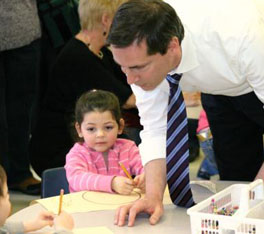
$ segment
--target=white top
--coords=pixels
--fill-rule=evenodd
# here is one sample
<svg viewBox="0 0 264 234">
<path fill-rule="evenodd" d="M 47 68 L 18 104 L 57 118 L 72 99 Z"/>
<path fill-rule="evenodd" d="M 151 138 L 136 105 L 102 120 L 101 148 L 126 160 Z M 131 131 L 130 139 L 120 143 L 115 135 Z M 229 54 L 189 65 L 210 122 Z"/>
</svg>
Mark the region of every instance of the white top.
<svg viewBox="0 0 264 234">
<path fill-rule="evenodd" d="M 185 27 L 185 37 L 182 43 L 182 60 L 179 66 L 172 72 L 183 73 L 180 84 L 183 90 L 188 91 L 193 91 L 197 90 L 205 93 L 232 96 L 239 96 L 254 91 L 259 99 L 264 103 L 264 22 L 259 10 L 252 0 L 183 0 L 165 0 L 175 8 Z M 169 85 L 164 77 L 164 81 L 152 91 L 144 91 L 140 87 L 133 85 L 131 86 L 136 96 L 137 105 L 141 119 L 141 123 L 144 127 L 141 133 L 142 142 L 139 147 L 142 158 L 143 166 L 149 161 L 154 159 L 166 157 L 166 140 L 167 108 L 169 92 Z"/>
</svg>

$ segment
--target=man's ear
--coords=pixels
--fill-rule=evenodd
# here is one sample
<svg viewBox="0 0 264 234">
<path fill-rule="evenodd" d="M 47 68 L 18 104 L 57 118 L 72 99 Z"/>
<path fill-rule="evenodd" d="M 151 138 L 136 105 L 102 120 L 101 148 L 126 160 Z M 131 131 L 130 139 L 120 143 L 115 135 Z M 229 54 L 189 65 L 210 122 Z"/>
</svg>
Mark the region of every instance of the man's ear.
<svg viewBox="0 0 264 234">
<path fill-rule="evenodd" d="M 168 50 L 170 50 L 172 52 L 176 52 L 180 49 L 180 45 L 179 40 L 175 35 L 174 38 L 173 36 L 170 42 L 169 41 Z"/>
<path fill-rule="evenodd" d="M 77 132 L 79 137 L 82 138 L 83 136 L 81 130 L 81 128 L 78 122 L 75 123 L 75 128 Z"/>
<path fill-rule="evenodd" d="M 167 53 L 169 57 L 169 59 L 168 63 L 170 63 L 172 67 L 171 68 L 171 69 L 176 67 L 174 66 L 178 66 L 181 60 L 182 56 L 182 52 L 181 47 L 179 41 L 179 39 L 175 36 L 174 36 L 169 43 L 167 51 Z"/>
<path fill-rule="evenodd" d="M 121 118 L 119 122 L 119 125 L 118 134 L 122 134 L 125 126 L 125 122 L 123 118 Z"/>
</svg>

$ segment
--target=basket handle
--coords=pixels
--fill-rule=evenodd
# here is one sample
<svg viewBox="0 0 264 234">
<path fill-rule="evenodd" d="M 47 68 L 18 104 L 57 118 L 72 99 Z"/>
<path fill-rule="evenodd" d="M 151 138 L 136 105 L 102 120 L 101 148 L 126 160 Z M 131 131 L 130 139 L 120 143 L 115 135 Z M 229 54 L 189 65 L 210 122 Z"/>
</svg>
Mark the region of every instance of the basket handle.
<svg viewBox="0 0 264 234">
<path fill-rule="evenodd" d="M 249 184 L 248 183 L 249 190 L 252 190 L 253 188 L 258 186 L 261 185 L 263 186 L 263 180 L 262 179 L 258 179 L 254 181 Z"/>
<path fill-rule="evenodd" d="M 239 214 L 243 215 L 248 212 L 249 208 L 250 197 L 249 194 L 250 190 L 252 190 L 256 187 L 260 186 L 261 192 L 262 190 L 263 191 L 263 179 L 259 179 L 252 182 L 247 186 L 243 188 L 242 187 L 240 203 L 239 208 Z M 262 200 L 263 198 L 263 192 L 262 193 L 261 196 Z"/>
<path fill-rule="evenodd" d="M 254 199 L 258 199 L 263 200 L 264 198 L 264 192 L 263 181 L 262 179 L 258 179 L 249 184 L 249 190 L 254 190 L 252 189 L 256 188 L 255 190 L 256 194 L 254 195 Z"/>
<path fill-rule="evenodd" d="M 239 207 L 239 209 L 237 213 L 239 213 L 236 215 L 240 216 L 243 216 L 248 212 L 249 208 L 249 191 L 250 191 L 249 187 L 244 187 L 243 189 L 242 187 L 241 193 L 241 197 Z"/>
</svg>

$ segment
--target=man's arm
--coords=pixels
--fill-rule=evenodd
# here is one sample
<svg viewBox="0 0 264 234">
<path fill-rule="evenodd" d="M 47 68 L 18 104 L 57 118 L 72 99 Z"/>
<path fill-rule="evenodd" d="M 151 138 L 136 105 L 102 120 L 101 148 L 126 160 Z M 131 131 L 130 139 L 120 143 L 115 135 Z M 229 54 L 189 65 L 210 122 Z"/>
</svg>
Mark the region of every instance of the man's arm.
<svg viewBox="0 0 264 234">
<path fill-rule="evenodd" d="M 248 82 L 253 89 L 259 100 L 264 104 L 264 70 L 262 69 L 263 65 L 264 49 L 264 16 L 258 15 L 257 8 L 255 14 L 253 13 L 251 24 L 249 28 L 245 34 L 246 35 L 242 42 L 240 46 L 240 51 L 242 51 L 238 54 L 238 58 L 239 63 L 237 65 L 240 69 L 239 73 L 246 77 Z M 260 5 L 259 8 L 260 11 Z"/>
<path fill-rule="evenodd" d="M 150 198 L 152 197 L 162 202 L 163 200 L 164 191 L 166 186 L 167 181 L 166 180 L 166 159 L 155 159 L 157 160 L 153 160 L 146 164 L 145 168 L 146 178 L 147 183 L 146 186 L 146 196 Z"/>
<path fill-rule="evenodd" d="M 128 222 L 128 226 L 133 226 L 136 218 L 137 214 L 142 212 L 150 215 L 149 222 L 154 225 L 158 222 L 160 218 L 163 214 L 163 196 L 166 184 L 166 164 L 165 159 L 157 159 L 149 162 L 145 165 L 146 183 L 146 194 L 144 198 L 139 200 L 132 204 L 120 207 L 116 212 L 115 219 L 114 223 L 119 226 L 124 226 L 125 222 L 126 215 L 129 215 Z"/>
<path fill-rule="evenodd" d="M 258 179 L 262 179 L 264 182 L 264 163 L 263 163 L 259 171 L 258 172 L 258 173 L 255 178 L 255 180 Z"/>
<path fill-rule="evenodd" d="M 129 97 L 126 102 L 122 107 L 124 109 L 128 109 L 137 107 L 136 106 L 136 98 L 134 94 L 133 94 L 130 96 Z"/>
<path fill-rule="evenodd" d="M 138 213 L 144 212 L 150 215 L 149 223 L 153 224 L 157 223 L 163 213 L 163 205 L 162 203 L 164 190 L 166 185 L 166 140 L 167 118 L 167 110 L 169 91 L 169 84 L 165 79 L 156 89 L 149 91 L 144 91 L 139 87 L 135 85 L 132 85 L 132 90 L 136 97 L 137 105 L 139 112 L 141 124 L 144 126 L 144 130 L 140 134 L 142 141 L 139 147 L 142 161 L 145 170 L 146 182 L 146 194 L 144 198 L 139 200 L 132 204 L 120 207 L 117 211 L 115 217 L 115 224 L 121 226 L 125 224 L 126 215 L 129 215 L 128 222 L 128 226 L 133 226 Z"/>
</svg>

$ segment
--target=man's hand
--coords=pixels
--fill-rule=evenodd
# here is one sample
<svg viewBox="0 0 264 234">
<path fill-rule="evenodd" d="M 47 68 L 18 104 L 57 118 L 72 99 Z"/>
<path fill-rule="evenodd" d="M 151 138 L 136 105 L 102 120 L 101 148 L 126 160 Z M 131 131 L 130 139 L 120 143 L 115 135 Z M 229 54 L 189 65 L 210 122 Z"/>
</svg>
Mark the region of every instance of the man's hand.
<svg viewBox="0 0 264 234">
<path fill-rule="evenodd" d="M 146 197 L 137 201 L 132 204 L 119 207 L 115 215 L 114 225 L 123 226 L 125 223 L 126 216 L 128 215 L 128 226 L 133 226 L 135 221 L 136 215 L 142 212 L 146 213 L 150 215 L 149 222 L 153 225 L 157 223 L 162 215 L 163 215 L 163 204 L 161 200 L 156 200 L 154 197 L 150 198 Z"/>
<path fill-rule="evenodd" d="M 134 181 L 131 180 L 125 177 L 121 176 L 117 176 L 113 178 L 111 186 L 113 191 L 115 191 L 117 193 L 124 195 L 128 195 L 133 191 L 134 187 Z"/>
<path fill-rule="evenodd" d="M 115 218 L 114 223 L 119 226 L 124 226 L 126 217 L 128 214 L 128 226 L 133 226 L 137 215 L 142 212 L 150 215 L 149 222 L 153 225 L 157 223 L 162 215 L 164 211 L 163 206 L 163 196 L 166 184 L 166 162 L 164 158 L 160 159 L 153 160 L 147 163 L 144 168 L 145 169 L 146 185 L 146 194 L 144 198 L 137 201 L 132 204 L 120 207 L 115 214 Z"/>
</svg>

